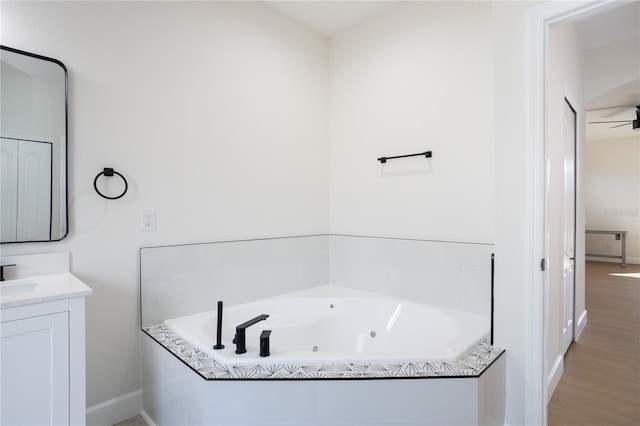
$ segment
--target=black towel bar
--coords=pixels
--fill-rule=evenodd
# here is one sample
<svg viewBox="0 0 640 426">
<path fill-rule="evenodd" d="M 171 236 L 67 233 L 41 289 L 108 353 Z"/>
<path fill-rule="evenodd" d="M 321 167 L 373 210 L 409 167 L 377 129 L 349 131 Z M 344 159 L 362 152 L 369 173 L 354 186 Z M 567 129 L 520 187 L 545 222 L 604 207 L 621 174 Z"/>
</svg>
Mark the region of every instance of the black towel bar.
<svg viewBox="0 0 640 426">
<path fill-rule="evenodd" d="M 427 151 L 423 152 L 414 154 L 403 155 L 388 157 L 379 157 L 377 160 L 381 162 L 383 164 L 387 162 L 387 160 L 402 158 L 418 156 L 425 156 L 425 158 L 431 158 L 432 156 L 432 151 Z"/>
</svg>

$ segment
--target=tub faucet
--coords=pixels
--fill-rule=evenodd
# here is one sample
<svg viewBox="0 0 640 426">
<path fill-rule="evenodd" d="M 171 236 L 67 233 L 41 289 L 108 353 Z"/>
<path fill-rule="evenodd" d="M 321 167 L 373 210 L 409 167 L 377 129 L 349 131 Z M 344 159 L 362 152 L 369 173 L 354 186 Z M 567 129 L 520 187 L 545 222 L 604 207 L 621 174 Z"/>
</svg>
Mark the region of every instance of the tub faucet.
<svg viewBox="0 0 640 426">
<path fill-rule="evenodd" d="M 250 326 L 255 324 L 260 321 L 266 320 L 270 315 L 262 314 L 237 326 L 236 327 L 236 335 L 234 341 L 233 341 L 236 345 L 236 354 L 241 354 L 246 352 L 246 337 L 245 330 Z"/>
</svg>

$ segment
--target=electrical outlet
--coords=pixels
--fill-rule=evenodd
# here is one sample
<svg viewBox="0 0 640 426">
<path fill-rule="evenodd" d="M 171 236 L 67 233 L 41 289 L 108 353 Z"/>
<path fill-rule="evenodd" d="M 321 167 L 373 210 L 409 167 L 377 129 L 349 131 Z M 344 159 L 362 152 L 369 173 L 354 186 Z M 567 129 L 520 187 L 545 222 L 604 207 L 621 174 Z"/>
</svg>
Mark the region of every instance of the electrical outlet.
<svg viewBox="0 0 640 426">
<path fill-rule="evenodd" d="M 140 215 L 141 223 L 141 231 L 156 231 L 156 213 L 154 209 L 145 209 L 141 211 L 141 217 Z"/>
</svg>

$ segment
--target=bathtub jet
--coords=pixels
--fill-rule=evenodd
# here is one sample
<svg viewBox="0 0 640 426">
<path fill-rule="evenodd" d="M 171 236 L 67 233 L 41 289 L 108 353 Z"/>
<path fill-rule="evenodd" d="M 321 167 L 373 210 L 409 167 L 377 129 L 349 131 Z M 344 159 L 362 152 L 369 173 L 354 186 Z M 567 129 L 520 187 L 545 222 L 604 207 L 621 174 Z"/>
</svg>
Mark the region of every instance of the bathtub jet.
<svg viewBox="0 0 640 426">
<path fill-rule="evenodd" d="M 236 327 L 236 333 L 235 337 L 233 341 L 236 345 L 235 354 L 242 354 L 247 352 L 246 347 L 246 329 L 251 326 L 261 321 L 265 320 L 270 316 L 265 314 L 261 314 L 237 326 Z"/>
</svg>

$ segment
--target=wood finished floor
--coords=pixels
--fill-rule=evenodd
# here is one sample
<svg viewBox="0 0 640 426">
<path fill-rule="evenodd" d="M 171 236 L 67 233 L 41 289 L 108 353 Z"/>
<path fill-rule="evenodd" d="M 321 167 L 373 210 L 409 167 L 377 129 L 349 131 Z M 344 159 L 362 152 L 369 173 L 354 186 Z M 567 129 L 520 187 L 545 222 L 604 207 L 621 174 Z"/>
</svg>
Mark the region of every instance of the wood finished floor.
<svg viewBox="0 0 640 426">
<path fill-rule="evenodd" d="M 563 376 L 548 406 L 548 426 L 565 426 L 580 425 L 589 426 L 640 425 L 640 274 L 640 265 L 630 265 L 626 268 L 620 268 L 618 264 L 601 262 L 586 262 L 586 307 L 588 314 L 588 323 L 579 340 L 571 345 L 565 357 Z M 637 274 L 634 276 L 616 276 L 610 274 Z"/>
</svg>

